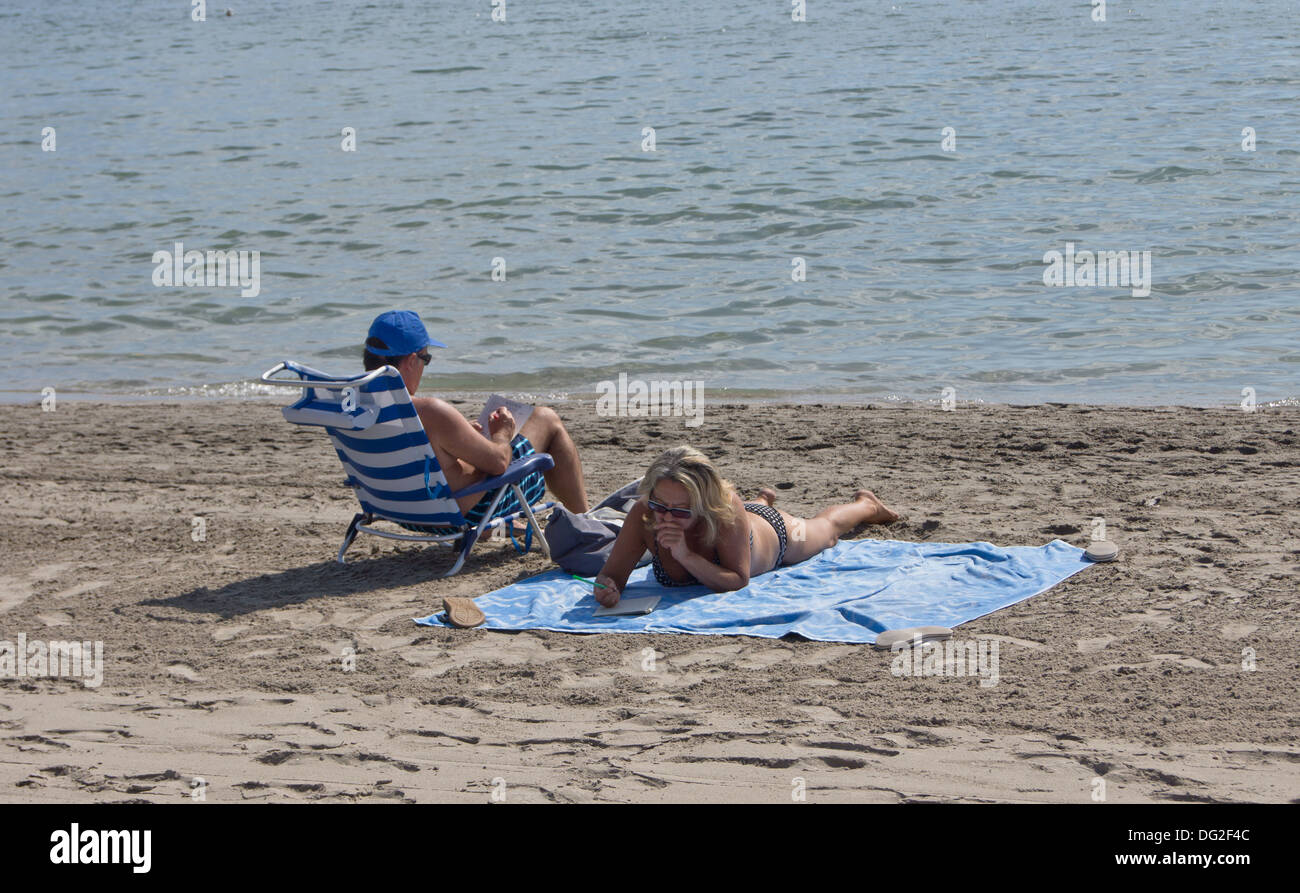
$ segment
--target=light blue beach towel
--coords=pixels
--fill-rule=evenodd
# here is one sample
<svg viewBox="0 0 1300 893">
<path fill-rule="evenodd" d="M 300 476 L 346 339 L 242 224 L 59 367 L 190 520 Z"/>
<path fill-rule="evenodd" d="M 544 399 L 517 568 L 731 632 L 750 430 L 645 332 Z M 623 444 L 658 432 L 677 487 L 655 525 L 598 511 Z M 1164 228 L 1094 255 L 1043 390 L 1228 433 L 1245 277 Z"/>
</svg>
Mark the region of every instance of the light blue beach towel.
<svg viewBox="0 0 1300 893">
<path fill-rule="evenodd" d="M 845 541 L 807 561 L 753 578 L 747 587 L 733 592 L 713 593 L 703 586 L 663 588 L 654 581 L 648 566 L 633 571 L 623 597 L 663 596 L 655 612 L 643 616 L 593 617 L 596 604 L 589 587 L 557 569 L 474 599 L 487 617 L 485 628 L 505 630 L 544 629 L 569 632 L 670 633 L 780 637 L 792 632 L 819 642 L 872 643 L 881 631 L 927 625 L 953 627 L 1037 595 L 1092 564 L 1081 549 L 1058 540 L 1040 547 L 999 547 L 986 543 L 954 544 L 863 540 Z M 435 614 L 414 621 L 427 626 L 447 626 Z"/>
</svg>

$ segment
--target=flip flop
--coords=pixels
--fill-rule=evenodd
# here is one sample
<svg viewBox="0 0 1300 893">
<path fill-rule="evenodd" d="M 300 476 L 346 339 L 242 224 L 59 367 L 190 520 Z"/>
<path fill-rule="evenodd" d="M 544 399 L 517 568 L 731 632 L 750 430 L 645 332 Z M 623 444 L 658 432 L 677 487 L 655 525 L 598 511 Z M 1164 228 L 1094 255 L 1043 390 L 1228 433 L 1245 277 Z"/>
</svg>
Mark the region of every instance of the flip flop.
<svg viewBox="0 0 1300 893">
<path fill-rule="evenodd" d="M 1102 540 L 1093 540 L 1084 552 L 1085 557 L 1095 562 L 1100 562 L 1113 561 L 1118 557 L 1119 551 L 1119 547 L 1110 541 Z"/>
<path fill-rule="evenodd" d="M 458 628 L 472 628 L 484 623 L 486 619 L 484 614 L 478 607 L 472 598 L 458 597 L 452 597 L 443 599 L 443 604 L 447 619 L 450 624 Z"/>
<path fill-rule="evenodd" d="M 885 649 L 892 649 L 896 643 L 916 643 L 919 636 L 919 643 L 944 641 L 952 637 L 953 633 L 952 629 L 939 626 L 923 626 L 902 629 L 888 630 L 879 634 L 875 643 L 875 647 Z"/>
</svg>

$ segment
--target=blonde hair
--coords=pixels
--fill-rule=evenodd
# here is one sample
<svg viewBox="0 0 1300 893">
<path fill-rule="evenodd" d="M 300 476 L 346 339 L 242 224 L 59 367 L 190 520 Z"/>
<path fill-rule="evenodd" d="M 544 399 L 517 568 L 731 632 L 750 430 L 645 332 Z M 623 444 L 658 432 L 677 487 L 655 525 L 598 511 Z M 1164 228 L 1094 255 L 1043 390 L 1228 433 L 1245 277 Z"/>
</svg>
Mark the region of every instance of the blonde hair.
<svg viewBox="0 0 1300 893">
<path fill-rule="evenodd" d="M 682 485 L 688 492 L 693 513 L 704 525 L 704 544 L 714 545 L 721 529 L 735 523 L 736 517 L 733 502 L 735 490 L 732 484 L 723 478 L 705 455 L 693 447 L 682 445 L 667 450 L 652 462 L 638 488 L 638 496 L 647 497 L 660 480 L 667 479 Z M 654 523 L 653 513 L 646 513 L 647 528 Z"/>
</svg>

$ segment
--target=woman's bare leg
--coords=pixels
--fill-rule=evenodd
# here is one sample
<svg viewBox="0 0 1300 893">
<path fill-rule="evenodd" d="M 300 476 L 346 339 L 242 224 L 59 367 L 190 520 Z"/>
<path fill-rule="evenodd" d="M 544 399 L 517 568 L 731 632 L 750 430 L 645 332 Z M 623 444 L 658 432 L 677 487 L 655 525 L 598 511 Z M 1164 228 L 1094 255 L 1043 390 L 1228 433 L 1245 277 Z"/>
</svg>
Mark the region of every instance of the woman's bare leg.
<svg viewBox="0 0 1300 893">
<path fill-rule="evenodd" d="M 855 493 L 854 502 L 828 507 L 811 519 L 798 518 L 781 513 L 787 527 L 788 544 L 783 563 L 788 565 L 803 561 L 836 544 L 840 536 L 862 524 L 886 524 L 898 520 L 899 514 L 886 507 L 871 491 L 860 489 Z"/>
</svg>

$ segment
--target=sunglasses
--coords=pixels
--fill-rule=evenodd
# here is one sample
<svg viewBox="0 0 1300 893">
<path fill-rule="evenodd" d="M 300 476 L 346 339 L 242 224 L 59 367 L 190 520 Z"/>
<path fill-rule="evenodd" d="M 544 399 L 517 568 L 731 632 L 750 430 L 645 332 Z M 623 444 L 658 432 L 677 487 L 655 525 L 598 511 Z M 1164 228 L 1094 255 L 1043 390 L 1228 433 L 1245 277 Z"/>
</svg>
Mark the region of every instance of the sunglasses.
<svg viewBox="0 0 1300 893">
<path fill-rule="evenodd" d="M 687 519 L 691 518 L 693 513 L 692 509 L 686 508 L 675 508 L 664 505 L 652 499 L 648 499 L 648 506 L 650 510 L 658 514 L 671 514 L 674 518 Z"/>
<path fill-rule="evenodd" d="M 421 360 L 424 366 L 428 366 L 432 359 L 432 355 L 427 352 L 421 352 L 416 354 L 417 358 Z"/>
</svg>

